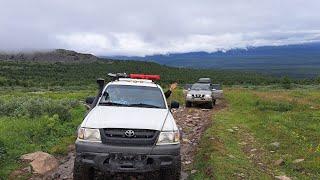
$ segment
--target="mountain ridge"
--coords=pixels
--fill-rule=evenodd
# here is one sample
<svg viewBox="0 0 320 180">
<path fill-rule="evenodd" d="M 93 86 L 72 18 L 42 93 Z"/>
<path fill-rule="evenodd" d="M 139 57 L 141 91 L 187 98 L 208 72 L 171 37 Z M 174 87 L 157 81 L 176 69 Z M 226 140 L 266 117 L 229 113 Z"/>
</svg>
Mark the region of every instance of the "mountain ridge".
<svg viewBox="0 0 320 180">
<path fill-rule="evenodd" d="M 309 77 L 316 77 L 320 75 L 320 43 L 307 43 L 303 44 L 278 46 L 249 47 L 245 49 L 232 49 L 228 51 L 219 51 L 210 53 L 201 51 L 199 52 L 174 53 L 163 55 L 154 55 L 142 57 L 108 56 L 108 58 L 117 59 L 148 61 L 155 62 L 161 64 L 175 67 L 179 67 L 203 69 L 223 69 L 227 70 L 231 69 L 238 70 L 249 70 L 273 74 L 274 75 L 281 76 L 286 75 L 300 78 Z"/>
<path fill-rule="evenodd" d="M 23 61 L 42 62 L 90 62 L 97 61 L 99 58 L 91 54 L 78 53 L 78 52 L 70 50 L 60 49 L 54 49 L 56 50 L 37 52 L 29 52 L 9 53 L 5 53 L 7 52 L 0 53 L 0 60 L 9 61 Z"/>
</svg>

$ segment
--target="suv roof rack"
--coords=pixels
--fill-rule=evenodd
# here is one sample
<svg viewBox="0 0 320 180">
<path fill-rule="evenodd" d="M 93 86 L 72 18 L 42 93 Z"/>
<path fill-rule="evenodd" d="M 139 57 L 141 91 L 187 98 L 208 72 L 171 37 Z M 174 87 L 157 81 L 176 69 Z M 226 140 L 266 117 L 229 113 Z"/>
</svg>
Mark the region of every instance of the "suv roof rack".
<svg viewBox="0 0 320 180">
<path fill-rule="evenodd" d="M 110 73 L 106 74 L 110 77 L 111 77 L 112 81 L 115 81 L 119 79 L 120 78 L 128 78 L 129 76 L 125 73 Z"/>
</svg>

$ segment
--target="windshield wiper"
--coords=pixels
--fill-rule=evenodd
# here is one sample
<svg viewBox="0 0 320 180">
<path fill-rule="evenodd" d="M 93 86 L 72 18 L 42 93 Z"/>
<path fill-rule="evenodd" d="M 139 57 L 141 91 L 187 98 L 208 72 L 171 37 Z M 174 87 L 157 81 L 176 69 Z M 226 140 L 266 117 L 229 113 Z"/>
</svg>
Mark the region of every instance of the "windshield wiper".
<svg viewBox="0 0 320 180">
<path fill-rule="evenodd" d="M 154 108 L 163 108 L 161 107 L 149 104 L 139 103 L 137 104 L 130 104 L 127 106 L 134 107 L 139 107 Z"/>
<path fill-rule="evenodd" d="M 112 102 L 100 102 L 99 105 L 113 106 L 129 106 L 126 104 L 124 104 Z"/>
</svg>

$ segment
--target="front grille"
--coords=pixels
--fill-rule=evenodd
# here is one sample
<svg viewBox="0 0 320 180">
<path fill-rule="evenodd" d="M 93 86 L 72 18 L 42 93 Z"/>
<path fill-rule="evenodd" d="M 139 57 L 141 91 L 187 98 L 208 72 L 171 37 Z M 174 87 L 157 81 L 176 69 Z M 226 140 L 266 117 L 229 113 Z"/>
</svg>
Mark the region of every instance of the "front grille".
<svg viewBox="0 0 320 180">
<path fill-rule="evenodd" d="M 192 97 L 197 98 L 202 98 L 206 95 L 202 94 L 193 94 Z"/>
<path fill-rule="evenodd" d="M 129 145 L 136 146 L 150 146 L 154 145 L 157 138 L 159 134 L 159 131 L 153 130 L 141 129 L 125 129 L 113 128 L 109 128 L 107 129 L 103 129 L 102 135 L 102 142 L 109 145 L 116 145 L 131 146 Z M 134 135 L 131 137 L 126 136 L 125 133 L 127 130 L 131 130 L 134 131 Z"/>
</svg>

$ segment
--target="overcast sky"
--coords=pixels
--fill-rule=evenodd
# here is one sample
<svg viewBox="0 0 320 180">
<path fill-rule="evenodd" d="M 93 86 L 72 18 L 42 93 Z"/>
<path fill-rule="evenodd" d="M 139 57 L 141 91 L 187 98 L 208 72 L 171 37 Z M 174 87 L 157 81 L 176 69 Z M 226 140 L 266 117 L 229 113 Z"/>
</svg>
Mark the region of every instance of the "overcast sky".
<svg viewBox="0 0 320 180">
<path fill-rule="evenodd" d="M 243 48 L 250 46 L 293 44 L 316 41 L 320 41 L 320 0 L 192 0 L 79 0 L 0 0 L 0 50 L 7 51 L 46 50 L 50 49 L 63 48 L 99 55 L 145 55 L 163 53 L 199 51 L 205 51 L 212 52 L 218 49 Z"/>
</svg>

